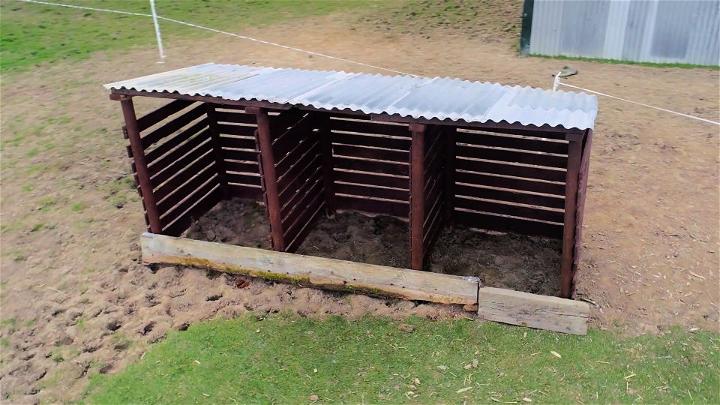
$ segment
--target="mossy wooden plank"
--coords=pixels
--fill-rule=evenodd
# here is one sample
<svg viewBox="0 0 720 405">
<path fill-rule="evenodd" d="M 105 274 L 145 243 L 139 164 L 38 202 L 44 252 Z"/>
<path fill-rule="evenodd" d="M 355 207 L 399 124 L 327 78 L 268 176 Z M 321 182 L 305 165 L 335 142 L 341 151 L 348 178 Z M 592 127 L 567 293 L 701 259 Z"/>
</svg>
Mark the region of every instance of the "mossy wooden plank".
<svg viewBox="0 0 720 405">
<path fill-rule="evenodd" d="M 450 304 L 471 305 L 477 303 L 478 279 L 473 277 L 464 277 L 346 261 L 287 253 L 209 242 L 146 233 L 141 236 L 142 256 L 144 264 L 163 263 L 207 268 L 227 272 L 245 274 L 250 276 L 305 284 L 331 289 L 362 292 L 405 299 Z"/>
</svg>

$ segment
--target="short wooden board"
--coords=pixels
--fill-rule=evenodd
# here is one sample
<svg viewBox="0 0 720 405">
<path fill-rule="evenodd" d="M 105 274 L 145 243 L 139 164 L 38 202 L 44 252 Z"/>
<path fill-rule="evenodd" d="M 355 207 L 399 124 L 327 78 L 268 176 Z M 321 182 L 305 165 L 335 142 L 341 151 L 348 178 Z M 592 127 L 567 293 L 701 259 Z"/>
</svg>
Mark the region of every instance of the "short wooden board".
<svg viewBox="0 0 720 405">
<path fill-rule="evenodd" d="M 475 277 L 464 277 L 346 261 L 265 250 L 168 236 L 149 233 L 144 233 L 141 238 L 142 256 L 144 264 L 156 264 L 161 263 L 199 267 L 269 279 L 283 280 L 326 288 L 360 292 L 406 299 L 448 304 L 472 305 L 476 303 L 479 280 Z"/>
<path fill-rule="evenodd" d="M 590 312 L 589 305 L 584 302 L 561 298 L 527 293 L 504 289 L 485 287 L 480 287 L 478 294 L 478 311 L 479 317 L 488 320 L 517 325 L 572 334 L 585 335 L 587 331 L 587 323 Z"/>
</svg>

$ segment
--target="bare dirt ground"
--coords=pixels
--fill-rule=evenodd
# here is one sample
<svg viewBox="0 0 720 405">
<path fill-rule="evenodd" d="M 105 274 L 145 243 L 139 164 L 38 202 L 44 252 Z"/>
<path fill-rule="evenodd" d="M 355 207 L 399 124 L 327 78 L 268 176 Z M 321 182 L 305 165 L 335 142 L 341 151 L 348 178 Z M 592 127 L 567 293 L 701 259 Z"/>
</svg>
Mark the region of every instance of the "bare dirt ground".
<svg viewBox="0 0 720 405">
<path fill-rule="evenodd" d="M 166 267 L 153 272 L 139 265 L 138 236 L 144 228 L 140 205 L 129 182 L 119 106 L 108 99 L 100 84 L 198 63 L 219 62 L 363 71 L 370 69 L 222 36 L 211 36 L 202 41 L 168 41 L 168 62 L 158 66 L 154 47 L 94 57 L 88 61 L 55 65 L 2 79 L 2 263 L 0 301 L 2 306 L 0 382 L 4 399 L 14 402 L 67 401 L 78 399 L 92 374 L 116 371 L 143 354 L 148 344 L 162 338 L 168 330 L 217 316 L 233 316 L 251 311 L 259 317 L 268 312 L 291 311 L 310 316 L 380 314 L 402 317 L 412 314 L 431 317 L 466 316 L 460 309 L 332 293 L 187 269 Z M 672 326 L 718 330 L 718 243 L 718 127 L 607 99 L 601 99 L 593 146 L 578 295 L 595 303 L 592 326 L 632 334 L 661 332 Z M 263 38 L 417 74 L 451 76 L 549 88 L 552 74 L 568 62 L 518 57 L 511 48 L 513 40 L 484 33 L 472 36 L 441 28 L 408 30 L 404 34 L 378 27 L 370 30 L 353 18 L 326 17 L 243 31 Z M 718 121 L 719 71 L 570 62 L 580 73 L 571 83 Z M 141 111 L 152 103 L 137 101 Z"/>
</svg>

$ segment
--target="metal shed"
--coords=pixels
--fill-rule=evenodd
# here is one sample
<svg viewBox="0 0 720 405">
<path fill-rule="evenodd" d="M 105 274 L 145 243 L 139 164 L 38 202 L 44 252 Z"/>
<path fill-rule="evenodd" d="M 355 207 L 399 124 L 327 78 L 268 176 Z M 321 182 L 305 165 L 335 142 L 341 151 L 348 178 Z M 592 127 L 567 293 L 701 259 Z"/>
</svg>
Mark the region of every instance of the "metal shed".
<svg viewBox="0 0 720 405">
<path fill-rule="evenodd" d="M 534 235 L 561 239 L 561 297 L 572 297 L 579 252 L 593 126 L 598 102 L 592 95 L 435 77 L 397 76 L 230 65 L 205 64 L 105 85 L 112 100 L 120 100 L 125 121 L 124 132 L 129 142 L 128 151 L 143 203 L 149 232 L 177 237 L 197 218 L 223 199 L 238 197 L 263 201 L 269 218 L 273 250 L 295 252 L 323 211 L 350 210 L 401 217 L 409 222 L 410 269 L 420 270 L 442 227 L 453 221 L 477 228 Z M 173 101 L 137 119 L 132 97 L 168 98 Z"/>
</svg>

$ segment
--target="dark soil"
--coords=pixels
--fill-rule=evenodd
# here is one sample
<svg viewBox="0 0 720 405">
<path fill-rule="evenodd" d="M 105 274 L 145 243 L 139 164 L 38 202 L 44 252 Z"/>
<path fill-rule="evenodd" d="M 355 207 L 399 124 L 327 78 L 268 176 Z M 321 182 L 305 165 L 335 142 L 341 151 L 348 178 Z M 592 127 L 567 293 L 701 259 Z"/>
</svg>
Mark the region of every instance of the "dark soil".
<svg viewBox="0 0 720 405">
<path fill-rule="evenodd" d="M 484 285 L 548 295 L 558 295 L 559 289 L 560 241 L 543 238 L 493 232 L 484 232 L 463 227 L 445 227 L 425 264 L 427 270 L 440 273 L 479 276 Z M 342 212 L 332 217 L 323 217 L 315 225 L 296 253 L 302 254 L 397 267 L 408 267 L 408 236 L 407 223 L 397 218 L 386 216 L 367 216 L 352 212 Z M 254 202 L 235 199 L 222 202 L 201 218 L 187 231 L 186 236 L 190 238 L 269 249 L 269 228 L 263 207 Z"/>
</svg>

